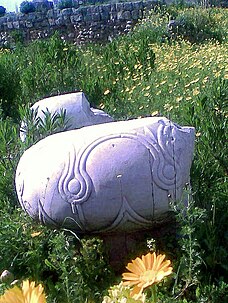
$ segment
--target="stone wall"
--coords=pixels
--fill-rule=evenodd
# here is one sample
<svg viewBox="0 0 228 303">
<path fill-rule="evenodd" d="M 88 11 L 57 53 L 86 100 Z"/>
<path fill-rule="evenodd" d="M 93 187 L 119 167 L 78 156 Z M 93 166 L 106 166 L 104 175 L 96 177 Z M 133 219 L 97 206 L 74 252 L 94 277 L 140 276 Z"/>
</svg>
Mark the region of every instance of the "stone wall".
<svg viewBox="0 0 228 303">
<path fill-rule="evenodd" d="M 24 43 L 36 39 L 50 37 L 54 32 L 58 31 L 65 40 L 70 40 L 76 43 L 92 42 L 96 41 L 97 42 L 107 40 L 121 33 L 128 32 L 143 15 L 145 10 L 149 10 L 158 3 L 155 1 L 149 0 L 147 1 L 124 2 L 118 3 L 111 3 L 99 5 L 81 6 L 77 8 L 69 8 L 61 10 L 57 9 L 53 9 L 26 14 L 18 13 L 20 14 L 12 13 L 8 14 L 0 18 L 0 47 L 7 46 L 12 46 L 16 40 L 22 40 Z"/>
</svg>

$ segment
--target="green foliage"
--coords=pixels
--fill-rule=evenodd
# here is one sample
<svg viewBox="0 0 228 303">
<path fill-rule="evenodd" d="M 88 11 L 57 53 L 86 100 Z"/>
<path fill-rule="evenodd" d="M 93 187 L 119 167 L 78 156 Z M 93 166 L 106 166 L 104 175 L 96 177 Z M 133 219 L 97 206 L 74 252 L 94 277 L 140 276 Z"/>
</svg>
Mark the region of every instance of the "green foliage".
<svg viewBox="0 0 228 303">
<path fill-rule="evenodd" d="M 154 65 L 155 56 L 150 44 L 151 43 L 150 36 L 145 34 L 144 36 L 137 33 L 133 33 L 125 37 L 120 37 L 101 48 L 98 46 L 89 46 L 84 56 L 85 61 L 85 66 L 81 71 L 80 83 L 79 85 L 86 94 L 90 96 L 90 100 L 95 104 L 99 99 L 101 103 L 104 95 L 108 97 L 109 101 L 109 105 L 117 103 L 120 105 L 115 114 L 117 116 L 123 116 L 127 109 L 121 106 L 121 104 L 127 107 L 125 100 L 120 98 L 120 91 L 124 89 L 123 79 L 126 77 L 130 78 L 134 73 L 135 70 L 138 66 L 144 73 L 148 69 L 153 69 Z M 120 76 L 123 81 L 118 81 Z M 95 56 L 98 60 L 94 60 Z"/>
<path fill-rule="evenodd" d="M 117 285 L 112 286 L 108 291 L 108 296 L 105 296 L 103 299 L 102 303 L 119 303 L 123 302 L 128 303 L 142 303 L 143 298 L 144 300 L 143 296 L 137 300 L 132 298 L 130 294 L 131 292 L 131 290 L 129 286 L 128 287 L 123 285 L 123 283 L 122 282 Z"/>
<path fill-rule="evenodd" d="M 18 108 L 17 99 L 20 93 L 20 75 L 17 64 L 15 58 L 8 52 L 1 57 L 0 64 L 0 101 L 1 117 L 5 119 L 7 116 L 11 117 L 15 120 L 19 119 L 18 118 Z"/>
<path fill-rule="evenodd" d="M 167 26 L 169 21 L 176 18 L 177 17 L 179 12 L 176 6 L 168 5 L 170 6 L 162 5 L 156 5 L 153 10 L 147 11 L 146 10 L 145 15 L 143 19 L 136 25 L 136 29 L 140 36 L 141 35 L 145 35 L 145 34 L 150 36 L 151 43 L 157 43 L 159 44 L 165 42 L 168 36 L 168 31 Z"/>
<path fill-rule="evenodd" d="M 9 119 L 4 120 L 0 119 L 0 151 L 1 149 L 0 157 L 0 175 L 2 176 L 0 179 L 0 206 L 2 201 L 9 200 L 12 205 L 16 205 L 17 201 L 15 191 L 14 182 L 13 178 L 16 167 L 16 163 L 18 162 L 20 154 L 21 147 L 21 143 L 18 139 L 18 126 Z"/>
<path fill-rule="evenodd" d="M 68 120 L 66 118 L 66 110 L 61 109 L 60 113 L 55 113 L 51 114 L 48 110 L 46 111 L 42 111 L 41 115 L 38 115 L 38 109 L 31 109 L 27 106 L 28 107 L 20 107 L 19 111 L 23 121 L 20 128 L 20 136 L 23 141 L 26 148 L 28 148 L 40 140 L 50 135 L 57 133 L 66 129 Z"/>
<path fill-rule="evenodd" d="M 178 28 L 177 29 L 177 34 L 185 39 L 186 39 L 193 43 L 198 43 L 202 42 L 206 40 L 213 39 L 217 40 L 220 42 L 225 38 L 227 34 L 218 22 L 213 10 L 207 9 L 202 10 L 201 8 L 197 9 L 195 8 L 193 9 L 189 9 L 182 12 L 177 16 L 176 20 Z"/>
<path fill-rule="evenodd" d="M 208 213 L 208 218 L 203 229 L 201 230 L 202 248 L 205 252 L 204 257 L 205 264 L 214 277 L 218 279 L 224 277 L 228 269 L 225 261 L 228 256 L 227 234 L 228 226 L 226 208 L 228 192 L 227 179 L 228 155 L 227 156 L 228 143 L 228 139 L 226 130 L 228 121 L 227 117 L 228 81 L 226 80 L 217 79 L 212 84 L 210 93 L 208 93 L 199 98 L 197 106 L 190 106 L 189 117 L 191 122 L 196 126 L 200 133 L 200 138 L 196 144 L 196 152 L 193 170 L 193 186 L 197 193 L 197 204 L 206 209 Z M 223 233 L 224 237 L 219 236 Z M 203 146 L 204 154 L 201 146 Z"/>
<path fill-rule="evenodd" d="M 46 236 L 33 239 L 31 235 L 33 231 L 33 227 L 30 220 L 28 218 L 22 211 L 21 209 L 15 209 L 11 208 L 9 203 L 5 202 L 4 204 L 1 203 L 5 210 L 7 209 L 7 213 L 1 210 L 0 216 L 1 218 L 1 230 L 0 234 L 1 236 L 0 247 L 1 251 L 0 264 L 1 271 L 7 269 L 14 274 L 15 278 L 19 279 L 25 277 L 33 277 L 33 279 L 39 280 L 41 277 L 41 273 L 44 269 L 43 260 L 45 251 L 44 247 L 47 240 L 47 232 Z M 40 226 L 38 230 L 43 230 Z M 12 223 L 12 217 L 14 218 Z"/>
<path fill-rule="evenodd" d="M 6 8 L 2 6 L 0 6 L 0 17 L 4 16 L 6 11 Z"/>
<path fill-rule="evenodd" d="M 213 39 L 221 42 L 227 38 L 227 18 L 226 14 L 220 14 L 220 9 L 209 8 L 205 9 L 198 7 L 188 7 L 185 5 L 180 5 L 180 9 L 175 5 L 164 6 L 159 5 L 147 13 L 145 17 L 140 23 L 139 29 L 145 31 L 145 29 L 150 30 L 150 35 L 153 36 L 154 42 L 163 42 L 167 39 L 173 41 L 183 39 L 192 43 L 203 43 L 204 41 Z"/>
<path fill-rule="evenodd" d="M 31 13 L 36 11 L 36 9 L 34 3 L 30 1 L 23 1 L 20 5 L 20 12 L 26 14 Z"/>
<path fill-rule="evenodd" d="M 30 44 L 29 47 L 18 47 L 15 52 L 15 56 L 17 56 L 21 78 L 20 84 L 22 91 L 21 99 L 23 100 L 23 104 L 34 103 L 39 99 L 48 96 L 57 95 L 65 92 L 76 91 L 78 90 L 78 74 L 80 69 L 81 53 L 80 49 L 75 50 L 72 46 L 68 45 L 56 34 L 48 41 L 44 40 L 36 41 Z"/>
<path fill-rule="evenodd" d="M 92 238 L 88 239 L 81 239 L 81 246 L 77 254 L 73 257 L 72 269 L 71 273 L 65 274 L 67 278 L 71 277 L 71 283 L 68 290 L 70 292 L 67 296 L 68 300 L 73 297 L 75 297 L 74 302 L 80 303 L 89 300 L 93 302 L 99 302 L 102 296 L 104 291 L 110 284 L 113 280 L 112 272 L 108 265 L 107 261 L 107 257 L 105 253 L 102 241 L 97 238 Z"/>
<path fill-rule="evenodd" d="M 178 235 L 172 238 L 168 235 L 163 239 L 150 240 L 150 248 L 160 250 L 170 257 L 175 270 L 174 278 L 158 287 L 158 302 L 201 303 L 227 302 L 227 284 L 225 283 L 228 272 L 227 263 L 228 252 L 227 169 L 228 165 L 227 150 L 228 89 L 227 76 L 227 11 L 219 9 L 192 9 L 157 6 L 130 34 L 118 38 L 105 45 L 97 45 L 75 46 L 64 41 L 56 34 L 49 40 L 35 41 L 26 46 L 18 43 L 13 51 L 0 50 L 0 221 L 0 272 L 7 268 L 19 279 L 28 278 L 44 283 L 49 302 L 99 302 L 113 280 L 102 241 L 97 238 L 89 238 L 79 239 L 74 233 L 64 230 L 53 230 L 35 224 L 19 209 L 14 186 L 14 175 L 19 158 L 25 149 L 48 135 L 58 132 L 60 128 L 64 128 L 67 122 L 65 113 L 56 114 L 44 113 L 44 121 L 37 117 L 37 111 L 29 111 L 30 106 L 41 98 L 80 90 L 85 92 L 89 101 L 118 119 L 142 117 L 150 114 L 165 116 L 182 125 L 193 125 L 196 129 L 195 152 L 191 173 L 191 183 L 193 196 L 189 195 L 187 209 L 180 204 L 173 205 L 176 215 Z M 181 23 L 185 22 L 184 32 L 177 36 L 177 40 L 170 39 L 166 24 L 171 20 L 176 20 Z M 26 139 L 23 144 L 19 138 L 21 124 L 20 119 L 24 121 L 23 127 L 26 132 Z M 7 285 L 0 283 L 1 293 Z M 180 39 L 181 35 L 189 41 Z"/>
<path fill-rule="evenodd" d="M 24 279 L 29 278 L 35 281 L 43 283 L 48 294 L 48 302 L 66 302 L 77 303 L 86 302 L 87 298 L 95 300 L 101 299 L 104 289 L 109 286 L 114 279 L 106 258 L 102 241 L 97 238 L 79 240 L 79 238 L 71 232 L 65 231 L 52 230 L 42 226 L 34 224 L 21 209 L 11 210 L 9 203 L 1 204 L 1 208 L 5 209 L 0 211 L 0 248 L 1 252 L 0 259 L 0 272 L 6 269 L 14 274 L 15 279 Z M 7 285 L 0 284 L 0 288 L 2 293 Z"/>
<path fill-rule="evenodd" d="M 196 291 L 197 297 L 197 302 L 201 303 L 212 302 L 217 302 L 226 303 L 228 299 L 228 284 L 223 281 L 221 281 L 217 284 L 219 285 L 209 285 L 202 288 L 202 290 L 199 286 Z"/>
<path fill-rule="evenodd" d="M 202 267 L 203 260 L 202 255 L 203 252 L 200 246 L 199 241 L 199 230 L 203 224 L 205 219 L 206 219 L 205 210 L 198 208 L 194 203 L 190 189 L 188 189 L 185 193 L 183 200 L 178 203 L 172 203 L 172 210 L 175 212 L 179 230 L 178 235 L 178 241 L 180 252 L 179 261 L 178 266 L 176 269 L 175 284 L 174 282 L 173 292 L 176 298 L 181 297 L 187 293 L 188 293 L 189 289 L 197 286 L 200 282 L 200 270 Z"/>
<path fill-rule="evenodd" d="M 16 29 L 11 31 L 11 36 L 17 46 L 21 44 L 23 44 L 24 40 L 23 35 L 23 31 L 19 29 Z"/>
</svg>

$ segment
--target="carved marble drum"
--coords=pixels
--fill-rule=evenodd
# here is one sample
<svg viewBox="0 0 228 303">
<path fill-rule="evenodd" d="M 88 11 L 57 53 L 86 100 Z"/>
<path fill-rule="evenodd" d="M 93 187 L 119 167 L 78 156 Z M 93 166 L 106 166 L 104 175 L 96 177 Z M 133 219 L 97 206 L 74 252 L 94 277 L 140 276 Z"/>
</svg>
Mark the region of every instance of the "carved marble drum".
<svg viewBox="0 0 228 303">
<path fill-rule="evenodd" d="M 129 231 L 144 229 L 152 226 L 169 211 L 169 201 L 181 198 L 184 185 L 188 182 L 194 147 L 194 127 L 181 127 L 162 117 L 151 117 L 141 119 L 94 125 L 49 136 L 25 151 L 19 162 L 16 173 L 16 187 L 19 200 L 25 211 L 33 218 L 47 225 L 67 227 L 78 232 L 89 233 L 99 233 Z"/>
</svg>

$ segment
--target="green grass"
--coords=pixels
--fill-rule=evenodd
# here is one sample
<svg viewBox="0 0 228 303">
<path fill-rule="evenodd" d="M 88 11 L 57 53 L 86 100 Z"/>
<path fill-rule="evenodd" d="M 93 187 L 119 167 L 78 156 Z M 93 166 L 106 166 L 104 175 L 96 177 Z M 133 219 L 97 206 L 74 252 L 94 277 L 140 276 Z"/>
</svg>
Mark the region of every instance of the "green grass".
<svg viewBox="0 0 228 303">
<path fill-rule="evenodd" d="M 72 91 L 83 91 L 91 103 L 104 110 L 118 120 L 148 116 L 162 115 L 181 125 L 189 125 L 196 127 L 195 153 L 191 173 L 192 197 L 187 211 L 177 208 L 176 214 L 177 226 L 177 238 L 167 236 L 162 239 L 155 239 L 157 251 L 163 246 L 163 251 L 171 257 L 176 274 L 159 287 L 159 302 L 180 302 L 184 303 L 197 302 L 227 302 L 227 286 L 225 282 L 228 274 L 227 260 L 228 254 L 228 217 L 227 202 L 228 192 L 227 179 L 228 173 L 227 138 L 228 100 L 228 72 L 227 9 L 179 9 L 174 6 L 156 8 L 128 35 L 117 38 L 105 45 L 90 45 L 80 47 L 64 42 L 55 35 L 49 40 L 33 42 L 27 46 L 17 45 L 15 50 L 0 50 L 0 201 L 0 272 L 8 268 L 17 279 L 29 278 L 43 283 L 48 296 L 48 302 L 100 302 L 109 285 L 117 281 L 119 277 L 114 277 L 109 267 L 102 241 L 96 238 L 79 240 L 77 236 L 65 231 L 51 230 L 36 224 L 29 219 L 18 206 L 14 185 L 14 174 L 20 156 L 26 146 L 21 143 L 18 135 L 20 119 L 26 112 L 26 108 L 41 98 Z M 167 22 L 174 17 L 185 22 L 185 26 L 173 36 L 167 30 Z M 38 140 L 31 131 L 29 145 Z M 45 128 L 47 135 L 55 131 L 54 126 L 50 124 L 50 129 Z M 9 285 L 2 283 L 0 287 L 1 292 Z M 42 232 L 33 237 L 34 232 Z"/>
</svg>

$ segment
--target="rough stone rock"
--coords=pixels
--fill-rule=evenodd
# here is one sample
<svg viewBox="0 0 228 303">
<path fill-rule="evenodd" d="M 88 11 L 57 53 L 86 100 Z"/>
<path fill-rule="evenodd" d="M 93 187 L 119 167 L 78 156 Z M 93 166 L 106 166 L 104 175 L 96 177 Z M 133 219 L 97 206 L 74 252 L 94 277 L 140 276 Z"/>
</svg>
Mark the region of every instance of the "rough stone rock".
<svg viewBox="0 0 228 303">
<path fill-rule="evenodd" d="M 90 126 L 49 136 L 26 150 L 19 162 L 16 173 L 16 189 L 19 200 L 24 210 L 33 218 L 47 225 L 67 227 L 77 232 L 88 233 L 129 232 L 153 227 L 157 222 L 166 218 L 169 213 L 169 202 L 182 198 L 183 188 L 188 181 L 194 146 L 194 127 L 180 127 L 164 117 L 150 117 L 134 120 L 122 121 Z"/>
<path fill-rule="evenodd" d="M 133 10 L 131 13 L 132 19 L 134 20 L 138 20 L 140 16 L 139 13 L 139 11 L 137 10 Z"/>
<path fill-rule="evenodd" d="M 14 275 L 10 272 L 8 270 L 4 270 L 1 274 L 0 277 L 0 281 L 4 283 L 11 283 L 14 279 Z"/>
<path fill-rule="evenodd" d="M 120 20 L 130 20 L 131 18 L 131 12 L 129 11 L 124 11 L 118 14 L 120 15 L 118 16 Z"/>
</svg>

